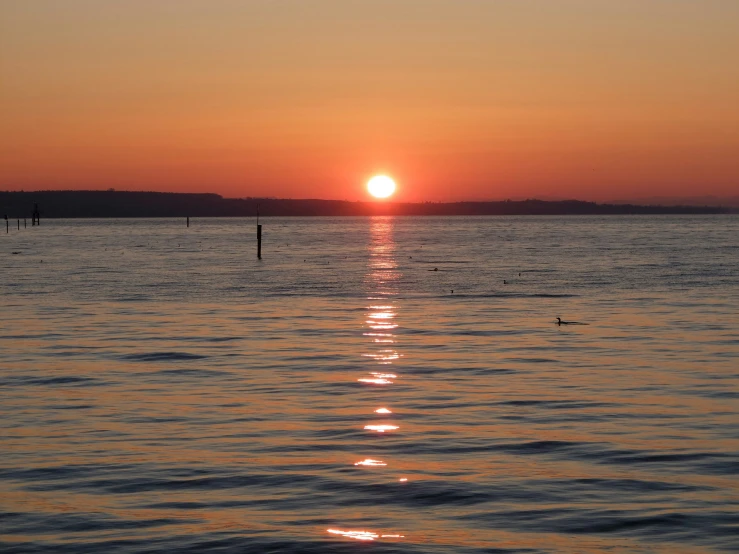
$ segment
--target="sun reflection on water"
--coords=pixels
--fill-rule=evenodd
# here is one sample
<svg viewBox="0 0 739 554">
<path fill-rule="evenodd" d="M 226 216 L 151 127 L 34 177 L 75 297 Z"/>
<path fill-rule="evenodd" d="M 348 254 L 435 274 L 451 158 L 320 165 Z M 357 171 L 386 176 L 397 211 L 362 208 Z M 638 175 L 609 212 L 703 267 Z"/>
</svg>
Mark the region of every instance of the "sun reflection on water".
<svg viewBox="0 0 739 554">
<path fill-rule="evenodd" d="M 359 378 L 358 381 L 364 383 L 369 383 L 383 385 L 387 384 L 391 384 L 394 382 L 392 381 L 387 379 L 381 378 Z"/>
<path fill-rule="evenodd" d="M 397 375 L 392 373 L 370 372 L 371 377 L 367 378 L 367 377 L 358 379 L 359 382 L 377 384 L 393 384 L 393 379 L 397 379 Z"/>
<path fill-rule="evenodd" d="M 370 328 L 377 330 L 388 330 L 397 328 L 398 326 L 387 318 L 382 320 L 368 319 L 364 322 L 367 323 Z"/>
<path fill-rule="evenodd" d="M 370 245 L 368 271 L 366 277 L 369 291 L 368 300 L 369 305 L 365 307 L 364 328 L 363 334 L 375 348 L 360 355 L 381 366 L 391 365 L 401 360 L 402 354 L 390 345 L 395 345 L 398 313 L 393 298 L 397 293 L 395 282 L 402 278 L 395 259 L 395 246 L 392 234 L 394 221 L 390 218 L 374 218 L 370 225 Z M 360 541 L 373 541 L 383 538 L 404 538 L 399 534 L 382 534 L 365 530 L 351 530 L 327 529 L 328 533 Z M 392 385 L 398 377 L 398 373 L 383 371 L 369 371 L 368 376 L 357 378 L 358 382 L 373 385 Z M 364 424 L 364 430 L 382 434 L 398 430 L 400 425 L 384 423 Z M 379 472 L 388 465 L 383 459 L 366 458 L 354 463 L 354 466 L 377 468 Z M 379 407 L 373 411 L 378 414 L 392 414 L 391 410 L 385 407 Z M 389 481 L 398 478 L 388 476 Z M 401 483 L 408 480 L 400 478 Z"/>
<path fill-rule="evenodd" d="M 375 431 L 379 433 L 383 433 L 387 431 L 397 430 L 400 427 L 398 426 L 386 424 L 381 424 L 377 425 L 365 425 L 363 429 L 368 430 Z"/>
<path fill-rule="evenodd" d="M 370 320 L 383 319 L 392 319 L 396 315 L 392 312 L 386 311 L 388 312 L 374 312 L 369 315 Z M 388 309 L 392 309 L 393 306 L 382 307 Z M 372 308 L 374 307 L 369 307 Z"/>
<path fill-rule="evenodd" d="M 396 534 L 379 534 L 374 532 L 362 530 L 347 530 L 347 531 L 335 529 L 328 529 L 327 532 L 329 533 L 338 535 L 357 540 L 368 541 L 373 541 L 379 538 L 404 538 L 404 535 Z"/>
<path fill-rule="evenodd" d="M 374 343 L 391 344 L 395 343 L 394 336 L 392 333 L 373 333 L 367 332 L 362 334 L 365 336 L 374 337 L 373 340 Z"/>
<path fill-rule="evenodd" d="M 346 531 L 334 529 L 327 529 L 328 533 L 344 536 L 350 538 L 357 540 L 370 541 L 377 539 L 380 536 L 376 533 L 361 530 L 352 530 Z"/>
<path fill-rule="evenodd" d="M 380 460 L 376 460 L 369 458 L 366 459 L 358 462 L 357 462 L 353 465 L 358 466 L 367 466 L 376 467 L 384 466 L 388 465 L 384 462 Z"/>
<path fill-rule="evenodd" d="M 401 357 L 397 351 L 390 349 L 385 350 L 380 350 L 376 353 L 370 353 L 361 355 L 364 357 L 368 357 L 372 358 L 376 360 L 381 364 L 391 364 L 395 360 L 399 359 Z"/>
</svg>

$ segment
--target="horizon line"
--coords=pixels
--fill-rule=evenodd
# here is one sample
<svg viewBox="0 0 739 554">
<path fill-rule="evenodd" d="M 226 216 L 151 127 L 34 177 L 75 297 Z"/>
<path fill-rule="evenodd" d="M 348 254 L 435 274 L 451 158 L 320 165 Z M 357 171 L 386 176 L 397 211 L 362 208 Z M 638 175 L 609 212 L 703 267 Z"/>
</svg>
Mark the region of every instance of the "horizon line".
<svg viewBox="0 0 739 554">
<path fill-rule="evenodd" d="M 688 207 L 696 206 L 705 207 L 715 207 L 709 204 L 692 204 L 684 202 L 703 202 L 711 200 L 739 202 L 739 195 L 729 196 L 706 195 L 700 196 L 653 196 L 641 198 L 614 200 L 587 200 L 574 197 L 522 197 L 490 199 L 440 200 L 421 200 L 415 201 L 384 199 L 376 199 L 356 200 L 329 198 L 291 198 L 268 196 L 228 196 L 215 192 L 207 192 L 140 190 L 124 190 L 112 188 L 103 189 L 70 189 L 0 190 L 0 194 L 68 193 L 100 193 L 135 194 L 190 195 L 194 196 L 201 195 L 215 196 L 227 200 L 303 201 L 340 202 L 358 204 L 394 205 L 405 204 L 411 205 L 418 204 L 454 204 L 479 203 L 534 202 L 547 202 L 551 203 L 576 202 L 600 205 L 614 205 L 665 206 L 664 202 L 681 202 L 681 204 L 671 204 L 665 207 L 679 206 Z"/>
</svg>

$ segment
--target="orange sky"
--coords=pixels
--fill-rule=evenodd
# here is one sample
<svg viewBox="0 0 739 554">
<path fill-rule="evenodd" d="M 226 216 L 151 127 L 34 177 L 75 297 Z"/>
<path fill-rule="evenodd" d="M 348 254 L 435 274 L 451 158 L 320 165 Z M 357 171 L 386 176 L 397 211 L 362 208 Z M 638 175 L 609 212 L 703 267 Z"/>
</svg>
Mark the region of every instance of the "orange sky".
<svg viewBox="0 0 739 554">
<path fill-rule="evenodd" d="M 399 183 L 398 200 L 419 201 L 537 197 L 572 197 L 602 200 L 656 196 L 739 195 L 739 2 L 732 0 L 486 0 L 63 0 L 7 1 L 0 5 L 0 189 L 79 188 L 215 192 L 226 195 L 365 200 L 364 182 L 377 171 L 394 176 Z"/>
</svg>

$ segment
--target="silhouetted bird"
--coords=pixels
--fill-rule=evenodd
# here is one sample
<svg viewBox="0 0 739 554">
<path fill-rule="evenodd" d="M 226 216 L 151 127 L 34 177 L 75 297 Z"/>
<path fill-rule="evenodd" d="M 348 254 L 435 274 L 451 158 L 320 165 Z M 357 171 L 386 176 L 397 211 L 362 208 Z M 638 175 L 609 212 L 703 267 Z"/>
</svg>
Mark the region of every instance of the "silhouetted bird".
<svg viewBox="0 0 739 554">
<path fill-rule="evenodd" d="M 575 321 L 564 321 L 559 317 L 557 317 L 557 325 L 587 325 L 589 324 Z"/>
</svg>

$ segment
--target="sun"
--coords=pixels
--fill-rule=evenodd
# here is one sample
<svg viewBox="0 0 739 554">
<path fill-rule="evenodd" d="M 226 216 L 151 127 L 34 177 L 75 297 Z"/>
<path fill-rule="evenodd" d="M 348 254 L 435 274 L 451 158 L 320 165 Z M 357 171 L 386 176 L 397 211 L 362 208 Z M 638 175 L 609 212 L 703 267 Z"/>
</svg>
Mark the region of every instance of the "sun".
<svg viewBox="0 0 739 554">
<path fill-rule="evenodd" d="M 367 188 L 369 193 L 376 198 L 386 198 L 392 195 L 396 189 L 396 184 L 393 179 L 385 175 L 375 175 L 367 182 Z"/>
</svg>

